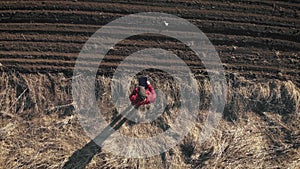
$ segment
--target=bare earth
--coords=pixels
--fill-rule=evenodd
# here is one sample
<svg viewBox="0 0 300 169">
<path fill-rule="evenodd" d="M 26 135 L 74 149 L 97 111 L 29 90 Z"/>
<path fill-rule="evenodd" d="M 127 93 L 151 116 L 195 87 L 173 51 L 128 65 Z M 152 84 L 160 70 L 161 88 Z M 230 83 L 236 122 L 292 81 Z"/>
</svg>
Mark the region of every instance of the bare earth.
<svg viewBox="0 0 300 169">
<path fill-rule="evenodd" d="M 130 1 L 120 0 L 112 2 L 105 0 L 100 2 L 92 0 L 86 1 L 31 1 L 0 1 L 0 168 L 180 168 L 300 168 L 300 39 L 300 4 L 292 0 L 277 1 L 261 0 L 238 0 L 193 1 L 183 0 L 157 1 Z M 216 48 L 224 67 L 229 89 L 223 117 L 211 136 L 206 142 L 199 144 L 200 133 L 207 115 L 209 100 L 210 86 L 205 68 L 199 59 L 185 46 L 176 40 L 158 35 L 142 35 L 131 37 L 121 42 L 107 54 L 99 67 L 96 82 L 99 107 L 105 109 L 105 116 L 110 123 L 118 116 L 111 102 L 109 83 L 114 71 L 125 57 L 139 50 L 151 47 L 161 48 L 172 51 L 185 61 L 196 77 L 203 100 L 197 121 L 193 130 L 177 146 L 162 154 L 144 159 L 133 159 L 117 156 L 110 152 L 104 151 L 92 142 L 79 123 L 76 104 L 72 101 L 71 88 L 73 71 L 78 54 L 89 37 L 104 25 L 117 18 L 139 12 L 164 12 L 186 19 L 203 31 Z M 176 107 L 172 104 L 154 123 L 142 125 L 133 125 L 128 122 L 119 127 L 119 131 L 124 134 L 137 137 L 152 135 L 162 132 L 174 119 Z M 143 74 L 149 76 L 155 87 L 170 93 L 170 101 L 177 103 L 169 87 L 173 80 L 163 73 L 148 69 Z M 86 58 L 90 66 L 99 66 L 92 58 Z M 82 70 L 88 69 L 81 66 Z"/>
</svg>

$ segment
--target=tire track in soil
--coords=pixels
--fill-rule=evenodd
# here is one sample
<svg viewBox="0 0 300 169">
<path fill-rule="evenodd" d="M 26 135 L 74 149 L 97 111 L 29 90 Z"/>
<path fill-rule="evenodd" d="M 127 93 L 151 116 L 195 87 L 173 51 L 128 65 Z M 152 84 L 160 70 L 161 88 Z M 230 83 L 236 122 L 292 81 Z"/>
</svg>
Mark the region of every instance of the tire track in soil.
<svg viewBox="0 0 300 169">
<path fill-rule="evenodd" d="M 5 23 L 9 22 L 16 23 L 26 23 L 30 22 L 49 23 L 69 23 L 79 24 L 77 23 L 92 24 L 103 25 L 111 21 L 127 14 L 142 12 L 153 12 L 146 10 L 135 10 L 134 11 L 132 7 L 125 10 L 131 12 L 107 13 L 100 12 L 80 11 L 73 11 L 47 10 L 49 11 L 41 10 L 1 10 L 0 13 L 1 17 L 0 23 Z M 298 27 L 299 23 L 299 19 L 293 18 L 285 18 L 273 16 L 269 16 L 253 14 L 238 13 L 223 11 L 220 14 L 218 11 L 202 10 L 189 10 L 188 9 L 189 13 L 180 13 L 173 8 L 169 10 L 165 10 L 159 9 L 153 11 L 158 11 L 172 14 L 177 15 L 186 19 L 202 19 L 216 21 L 227 21 L 241 23 L 248 23 L 261 25 L 265 25 L 287 27 Z"/>
<path fill-rule="evenodd" d="M 41 59 L 36 57 L 32 57 L 31 55 L 37 55 L 36 52 L 49 52 L 49 50 L 55 53 L 60 52 L 60 54 L 67 53 L 77 53 L 76 49 L 79 51 L 81 44 L 85 41 L 84 37 L 78 41 L 72 38 L 65 38 L 66 42 L 64 44 L 63 40 L 58 40 L 49 38 L 50 37 L 45 36 L 43 40 L 39 40 L 33 43 L 32 40 L 28 42 L 24 40 L 19 42 L 17 41 L 2 41 L 0 48 L 3 51 L 15 51 L 14 53 L 16 54 L 23 51 L 27 51 L 26 56 L 16 55 L 22 58 Z M 150 46 L 153 47 L 160 47 L 166 49 L 171 49 L 176 52 L 179 53 L 185 52 L 186 56 L 181 59 L 186 60 L 186 61 L 196 59 L 190 57 L 187 52 L 187 49 L 183 47 L 178 47 L 178 45 L 174 42 L 161 43 L 151 39 L 151 35 L 149 40 L 132 40 L 126 40 L 122 43 L 123 47 L 118 47 L 114 53 L 116 55 L 121 55 L 125 56 L 129 55 L 133 51 L 138 49 L 135 48 L 145 48 Z M 251 61 L 251 58 L 248 57 L 252 57 L 253 63 L 260 63 L 268 64 L 265 60 L 259 61 L 258 56 L 254 54 L 250 54 L 246 52 L 247 48 L 244 47 L 245 52 L 239 56 L 240 60 L 231 59 L 230 62 L 234 62 L 243 63 L 242 59 L 245 61 Z M 228 41 L 224 41 L 224 39 L 234 39 L 229 36 L 219 35 L 219 36 L 212 38 L 211 39 L 213 43 L 219 42 L 219 44 L 228 43 Z M 283 60 L 289 63 L 297 59 L 297 57 L 292 58 L 290 56 L 291 54 L 289 51 L 286 56 L 291 58 L 289 60 Z M 76 57 L 75 55 L 73 58 L 60 56 L 62 60 L 71 60 L 75 61 Z M 288 44 L 288 46 L 284 46 L 287 49 L 293 46 L 286 42 L 282 42 L 281 45 L 279 42 L 278 46 L 283 46 L 283 44 Z M 265 58 L 274 56 L 274 52 L 269 53 L 265 54 Z M 281 60 L 277 60 L 281 62 L 272 61 L 272 64 L 277 63 L 275 66 L 278 66 L 282 64 Z M 251 45 L 259 47 L 262 45 L 257 41 L 253 41 L 257 43 Z M 1 55 L 4 59 L 8 54 L 7 52 Z M 14 44 L 23 44 L 21 49 L 16 45 Z M 46 59 L 51 56 L 47 55 L 41 58 Z M 55 55 L 58 62 L 60 58 L 59 55 Z M 62 46 L 65 46 L 64 51 L 60 51 Z M 236 52 L 234 58 L 240 54 Z M 230 60 L 221 60 L 226 63 Z M 13 55 L 9 56 L 11 57 L 18 58 Z M 250 42 L 244 44 L 251 44 L 251 40 Z M 282 54 L 280 58 L 285 57 Z M 58 34 L 57 38 L 61 38 Z M 251 38 L 243 38 L 248 40 Z M 231 43 L 231 47 L 235 43 Z M 33 54 L 29 53 L 33 50 Z M 49 41 L 44 41 L 48 38 Z M 223 55 L 226 55 L 226 50 L 225 52 Z M 287 65 L 289 67 L 294 65 Z M 55 43 L 49 43 L 53 41 Z M 117 49 L 119 48 L 125 48 L 123 49 Z M 247 57 L 243 57 L 244 54 Z M 294 47 L 297 48 L 296 44 Z M 216 36 L 216 34 L 213 35 Z M 22 38 L 22 36 L 19 37 Z M 119 59 L 125 59 L 124 58 Z M 89 60 L 89 58 L 86 59 Z"/>
<path fill-rule="evenodd" d="M 16 2 L 12 1 L 8 3 L 2 3 L 0 7 L 3 10 L 8 8 L 8 7 L 12 10 L 72 10 L 95 11 L 100 11 L 113 9 L 113 7 L 123 5 L 123 7 L 128 5 L 132 6 L 136 6 L 138 8 L 142 8 L 145 6 L 152 7 L 159 7 L 164 6 L 182 8 L 196 9 L 207 10 L 212 10 L 229 11 L 238 12 L 253 13 L 273 16 L 288 17 L 295 17 L 295 10 L 300 10 L 300 5 L 296 3 L 293 4 L 293 6 L 287 3 L 278 2 L 274 3 L 267 1 L 264 2 L 260 1 L 247 1 L 236 3 L 231 3 L 237 1 L 227 1 L 223 2 L 213 1 L 207 1 L 209 2 L 202 1 L 198 2 L 194 1 L 168 1 L 170 2 L 153 1 L 149 2 L 145 1 L 123 1 L 113 2 L 105 0 L 100 2 L 94 1 L 84 1 L 84 3 L 79 3 L 67 1 L 48 1 L 47 4 L 44 2 L 32 2 L 28 1 Z"/>
</svg>

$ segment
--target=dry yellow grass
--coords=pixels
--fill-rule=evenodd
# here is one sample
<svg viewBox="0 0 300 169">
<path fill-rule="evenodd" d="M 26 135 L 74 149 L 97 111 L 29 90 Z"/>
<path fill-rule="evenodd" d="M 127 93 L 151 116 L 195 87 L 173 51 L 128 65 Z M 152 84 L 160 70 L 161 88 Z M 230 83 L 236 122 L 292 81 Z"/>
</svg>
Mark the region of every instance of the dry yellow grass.
<svg viewBox="0 0 300 169">
<path fill-rule="evenodd" d="M 300 168 L 300 135 L 299 118 L 300 93 L 299 88 L 289 81 L 283 82 L 275 80 L 264 82 L 252 82 L 237 77 L 236 81 L 228 80 L 229 90 L 224 116 L 211 136 L 203 143 L 199 145 L 199 138 L 207 113 L 206 107 L 210 99 L 204 99 L 202 105 L 203 109 L 199 111 L 199 116 L 196 124 L 189 134 L 175 147 L 163 154 L 143 159 L 133 159 L 116 156 L 109 152 L 99 151 L 92 155 L 91 159 L 85 168 L 213 168 Z M 0 73 L 0 115 L 1 119 L 0 128 L 0 168 L 62 168 L 75 151 L 82 149 L 90 140 L 80 125 L 77 115 L 74 111 L 78 108 L 76 104 L 72 102 L 71 91 L 71 78 L 60 74 L 21 74 L 14 72 Z M 111 101 L 109 89 L 110 81 L 108 77 L 100 76 L 97 80 L 98 86 L 103 87 L 97 92 L 103 94 L 98 99 L 100 108 L 106 107 L 106 117 L 110 122 L 117 115 L 109 103 Z M 159 123 L 139 125 L 130 125 L 126 123 L 119 129 L 122 134 L 140 137 L 162 132 Z M 211 90 L 208 80 L 199 80 L 198 84 L 203 98 L 207 98 Z M 150 75 L 152 80 L 157 80 L 156 87 L 164 90 L 168 93 L 172 93 L 169 83 L 163 83 L 154 75 Z M 173 108 L 162 116 L 162 123 L 171 124 L 177 109 Z M 172 95 L 167 99 L 174 104 L 176 95 Z M 78 163 L 80 165 L 80 158 L 76 158 Z"/>
</svg>

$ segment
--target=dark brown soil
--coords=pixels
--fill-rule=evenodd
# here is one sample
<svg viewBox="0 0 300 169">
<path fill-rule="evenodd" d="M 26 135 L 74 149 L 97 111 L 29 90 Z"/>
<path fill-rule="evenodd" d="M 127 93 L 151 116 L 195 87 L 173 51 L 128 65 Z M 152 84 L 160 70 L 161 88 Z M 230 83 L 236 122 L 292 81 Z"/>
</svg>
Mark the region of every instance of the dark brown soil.
<svg viewBox="0 0 300 169">
<path fill-rule="evenodd" d="M 172 14 L 188 20 L 204 32 L 215 47 L 223 64 L 231 93 L 222 124 L 214 138 L 225 137 L 225 141 L 216 139 L 210 144 L 195 148 L 195 143 L 190 140 L 191 136 L 184 140 L 182 144 L 175 148 L 173 154 L 169 152 L 158 157 L 147 159 L 124 159 L 105 153 L 95 151 L 92 157 L 82 166 L 89 165 L 88 168 L 152 168 L 156 167 L 161 168 L 197 168 L 242 167 L 246 162 L 246 167 L 254 168 L 259 167 L 265 168 L 274 167 L 284 168 L 289 167 L 300 167 L 299 109 L 300 65 L 300 3 L 292 0 L 277 1 L 261 0 L 227 0 L 201 1 L 175 0 L 153 1 L 123 0 L 113 1 L 103 0 L 99 2 L 95 0 L 47 1 L 23 0 L 25 1 L 0 1 L 0 73 L 2 80 L 0 84 L 0 108 L 1 112 L 0 147 L 0 168 L 62 168 L 66 162 L 75 163 L 74 155 L 85 145 L 98 149 L 84 134 L 77 121 L 68 117 L 74 116 L 74 108 L 71 103 L 71 78 L 77 57 L 81 49 L 90 36 L 103 26 L 113 20 L 126 15 L 141 12 L 162 12 Z M 122 60 L 132 53 L 144 48 L 157 47 L 172 51 L 185 61 L 200 82 L 207 76 L 204 66 L 187 47 L 174 40 L 157 35 L 143 35 L 132 37 L 122 41 L 112 50 L 108 54 L 100 65 L 91 58 L 87 58 L 88 67 L 81 67 L 82 71 L 92 66 L 99 67 L 99 75 L 109 79 Z M 31 140 L 42 143 L 42 138 L 49 138 L 64 134 L 68 135 L 57 140 L 46 141 L 51 145 L 45 145 L 45 151 L 36 153 L 34 146 L 23 143 Z M 24 133 L 31 122 L 36 128 L 28 129 L 30 133 L 24 139 L 5 133 L 11 131 L 16 134 Z M 65 118 L 69 120 L 67 129 L 56 128 L 58 125 L 51 125 L 51 120 L 63 126 L 60 121 Z M 243 147 L 239 147 L 239 142 L 249 148 L 250 153 L 239 158 L 239 153 L 245 153 Z M 265 163 L 260 161 L 259 165 L 255 166 L 255 161 L 248 160 L 252 157 L 256 159 L 270 160 Z M 225 133 L 227 128 L 240 131 L 245 135 L 239 135 L 235 133 Z M 241 93 L 244 89 L 247 93 L 256 92 L 265 92 L 264 87 L 268 89 L 268 94 L 260 93 L 249 95 Z M 20 139 L 20 152 L 12 149 L 17 145 L 11 143 Z M 53 134 L 48 128 L 38 129 L 39 125 L 50 125 L 54 128 Z M 251 136 L 258 140 L 252 145 L 261 149 L 251 149 Z M 252 129 L 257 135 L 247 135 L 248 131 L 243 125 Z M 229 154 L 217 154 L 217 148 L 223 149 Z M 39 159 L 47 157 L 48 152 L 52 158 L 38 163 Z M 268 102 L 270 98 L 275 100 L 282 97 L 284 101 Z M 263 98 L 262 103 L 250 97 Z M 79 142 L 73 145 L 68 137 Z M 245 116 L 240 111 L 252 112 Z M 56 110 L 57 105 L 67 105 Z M 171 166 L 172 159 L 178 166 Z M 17 127 L 7 130 L 8 125 Z M 265 105 L 269 106 L 266 111 L 262 109 Z M 263 114 L 267 111 L 271 111 L 270 115 Z M 251 154 L 253 152 L 261 152 L 261 154 Z M 161 63 L 170 64 L 169 60 Z M 20 155 L 24 150 L 27 155 Z M 19 158 L 29 159 L 24 162 Z M 242 99 L 238 102 L 232 101 L 236 99 Z M 241 149 L 235 151 L 234 146 Z M 55 158 L 56 153 L 61 156 Z M 43 144 L 36 146 L 42 148 Z M 45 131 L 47 136 L 42 136 Z"/>
</svg>

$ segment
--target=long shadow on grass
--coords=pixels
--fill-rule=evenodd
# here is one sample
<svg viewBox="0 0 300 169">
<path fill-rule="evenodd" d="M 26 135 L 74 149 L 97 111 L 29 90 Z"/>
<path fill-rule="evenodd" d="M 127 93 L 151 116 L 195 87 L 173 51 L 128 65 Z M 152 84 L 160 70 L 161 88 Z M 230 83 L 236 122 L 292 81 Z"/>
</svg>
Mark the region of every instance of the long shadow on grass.
<svg viewBox="0 0 300 169">
<path fill-rule="evenodd" d="M 102 145 L 105 140 L 123 125 L 127 120 L 124 116 L 131 113 L 134 109 L 133 110 L 131 105 L 123 111 L 127 113 L 123 115 L 119 114 L 116 118 L 93 140 L 97 140 L 98 144 L 97 144 L 92 140 L 88 143 L 82 148 L 74 152 L 67 162 L 65 164 L 62 169 L 82 169 L 86 167 L 92 159 L 96 153 L 98 153 L 102 151 L 101 147 L 98 145 Z"/>
<path fill-rule="evenodd" d="M 135 110 L 131 105 L 124 110 L 124 112 L 117 116 L 100 134 L 84 146 L 84 147 L 74 152 L 67 162 L 64 164 L 63 169 L 82 169 L 86 167 L 92 159 L 94 155 L 102 151 L 101 146 L 107 138 L 120 128 L 126 121 L 129 121 L 123 116 L 126 116 L 132 113 Z M 167 105 L 164 111 L 165 112 L 169 115 L 171 114 L 170 109 L 174 108 L 175 107 L 180 107 L 180 103 L 176 103 L 171 105 Z M 160 124 L 162 129 L 165 130 L 170 127 L 163 121 L 161 121 Z M 167 154 L 163 153 L 161 155 L 161 159 L 163 163 L 164 166 L 166 166 L 166 155 Z M 97 140 L 97 145 L 93 140 Z"/>
</svg>

